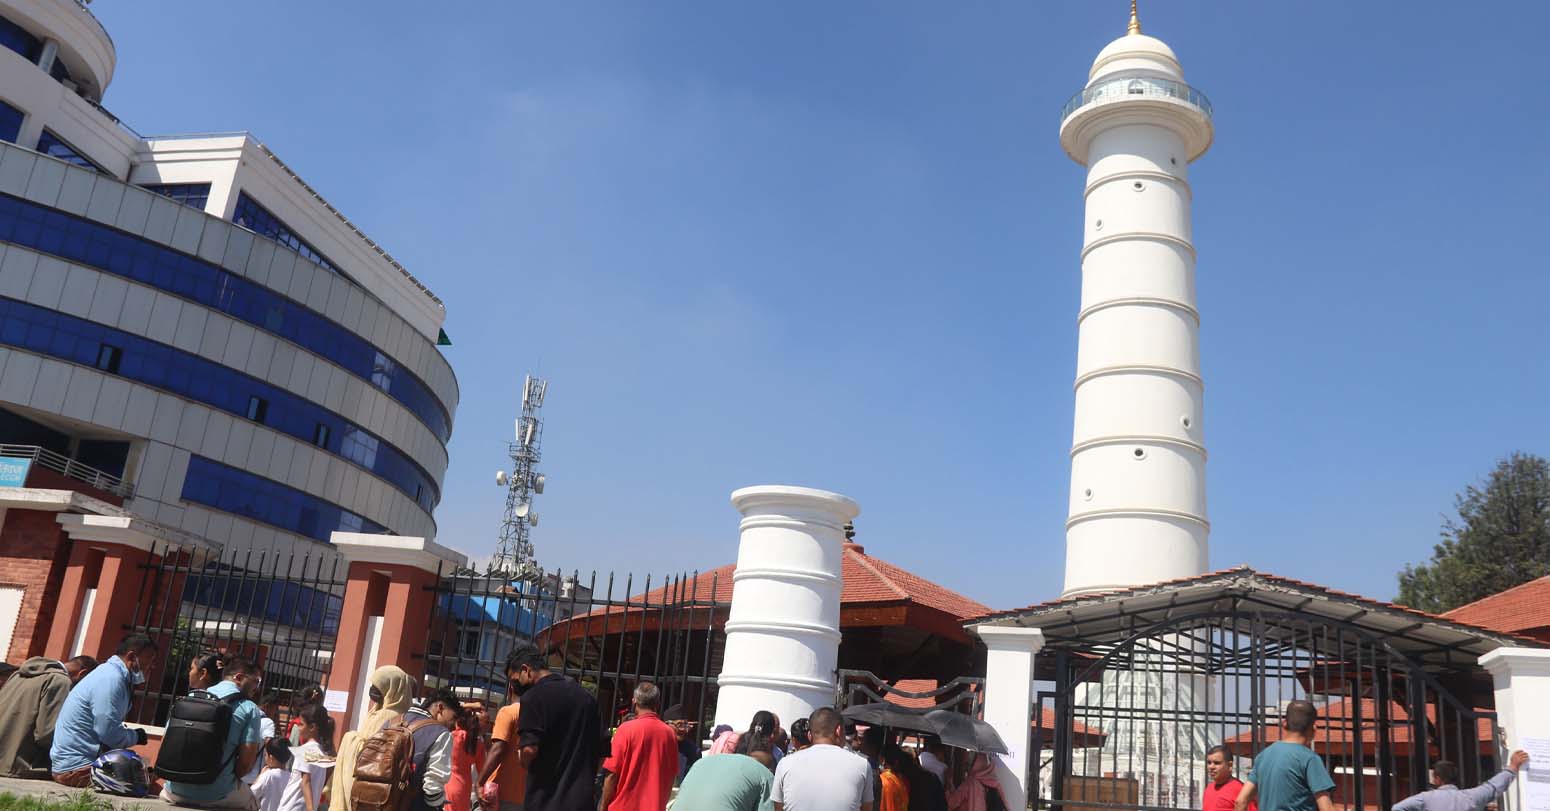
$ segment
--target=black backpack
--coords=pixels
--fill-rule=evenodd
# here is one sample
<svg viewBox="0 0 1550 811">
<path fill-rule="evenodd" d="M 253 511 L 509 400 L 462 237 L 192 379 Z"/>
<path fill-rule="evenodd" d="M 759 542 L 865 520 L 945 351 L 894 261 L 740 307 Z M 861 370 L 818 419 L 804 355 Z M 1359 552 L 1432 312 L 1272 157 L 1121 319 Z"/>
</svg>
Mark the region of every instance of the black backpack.
<svg viewBox="0 0 1550 811">
<path fill-rule="evenodd" d="M 227 742 L 235 705 L 245 699 L 240 691 L 222 699 L 202 689 L 174 701 L 154 769 L 160 777 L 175 782 L 200 785 L 210 784 L 219 778 L 235 757 L 236 747 L 230 757 L 222 758 L 222 752 Z"/>
</svg>

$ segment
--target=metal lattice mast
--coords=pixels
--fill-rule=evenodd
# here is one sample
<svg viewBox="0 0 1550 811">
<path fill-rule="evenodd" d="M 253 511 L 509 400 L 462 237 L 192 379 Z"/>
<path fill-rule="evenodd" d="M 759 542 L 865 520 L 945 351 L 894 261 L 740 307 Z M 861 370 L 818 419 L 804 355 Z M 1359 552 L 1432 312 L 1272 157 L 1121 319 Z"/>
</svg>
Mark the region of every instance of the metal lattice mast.
<svg viewBox="0 0 1550 811">
<path fill-rule="evenodd" d="M 495 553 L 489 564 L 489 571 L 524 576 L 534 573 L 534 550 L 530 538 L 530 529 L 538 524 L 538 514 L 533 508 L 533 497 L 544 492 L 545 477 L 534 469 L 541 459 L 542 420 L 540 414 L 547 387 L 547 381 L 528 374 L 524 379 L 521 411 L 515 423 L 515 439 L 508 446 L 512 466 L 510 471 L 501 470 L 496 473 L 497 484 L 508 488 L 504 517 Z"/>
</svg>

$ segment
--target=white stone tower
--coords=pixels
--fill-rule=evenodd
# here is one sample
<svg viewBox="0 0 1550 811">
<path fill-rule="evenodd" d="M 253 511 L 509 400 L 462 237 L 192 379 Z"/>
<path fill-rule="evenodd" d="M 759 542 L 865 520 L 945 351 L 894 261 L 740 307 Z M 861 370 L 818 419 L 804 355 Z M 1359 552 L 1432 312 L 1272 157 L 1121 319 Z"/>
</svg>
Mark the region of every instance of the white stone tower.
<svg viewBox="0 0 1550 811">
<path fill-rule="evenodd" d="M 732 505 L 743 515 L 731 605 L 726 626 L 726 645 L 716 710 L 716 724 L 728 724 L 737 730 L 746 730 L 755 711 L 774 711 L 784 726 L 834 701 L 842 586 L 842 553 L 845 525 L 859 514 L 859 506 L 847 497 L 827 491 L 791 486 L 759 486 L 740 489 L 731 494 Z"/>
<path fill-rule="evenodd" d="M 1209 527 L 1206 512 L 1201 376 L 1198 361 L 1198 313 L 1195 302 L 1188 165 L 1208 149 L 1214 136 L 1209 101 L 1183 81 L 1182 66 L 1166 43 L 1142 33 L 1133 2 L 1128 33 L 1103 48 L 1091 68 L 1089 83 L 1063 109 L 1059 138 L 1067 155 L 1088 168 L 1082 263 L 1082 284 L 1065 585 L 1065 595 L 1108 590 L 1198 574 L 1206 571 Z"/>
</svg>

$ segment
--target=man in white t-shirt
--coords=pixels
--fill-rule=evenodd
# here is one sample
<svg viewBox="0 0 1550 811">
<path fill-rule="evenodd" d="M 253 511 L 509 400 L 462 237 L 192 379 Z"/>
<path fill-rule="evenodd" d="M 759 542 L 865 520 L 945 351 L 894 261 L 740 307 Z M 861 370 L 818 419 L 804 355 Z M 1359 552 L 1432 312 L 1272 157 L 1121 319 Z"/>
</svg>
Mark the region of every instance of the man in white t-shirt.
<svg viewBox="0 0 1550 811">
<path fill-rule="evenodd" d="M 782 758 L 776 769 L 770 797 L 777 811 L 871 811 L 875 803 L 867 759 L 840 747 L 843 737 L 843 719 L 837 710 L 826 707 L 814 711 L 809 718 L 812 746 Z"/>
</svg>

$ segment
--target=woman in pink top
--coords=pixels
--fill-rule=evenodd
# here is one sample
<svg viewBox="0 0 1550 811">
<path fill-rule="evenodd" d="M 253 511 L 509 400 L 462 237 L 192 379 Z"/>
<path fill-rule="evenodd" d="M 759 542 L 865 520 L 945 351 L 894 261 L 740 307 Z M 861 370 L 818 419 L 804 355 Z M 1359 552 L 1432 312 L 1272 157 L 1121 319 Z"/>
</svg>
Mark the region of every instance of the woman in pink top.
<svg viewBox="0 0 1550 811">
<path fill-rule="evenodd" d="M 452 772 L 445 785 L 446 811 L 471 811 L 472 786 L 477 785 L 477 779 L 473 772 L 485 761 L 486 747 L 482 734 L 483 707 L 466 708 L 459 717 L 453 735 L 452 758 Z"/>
</svg>

